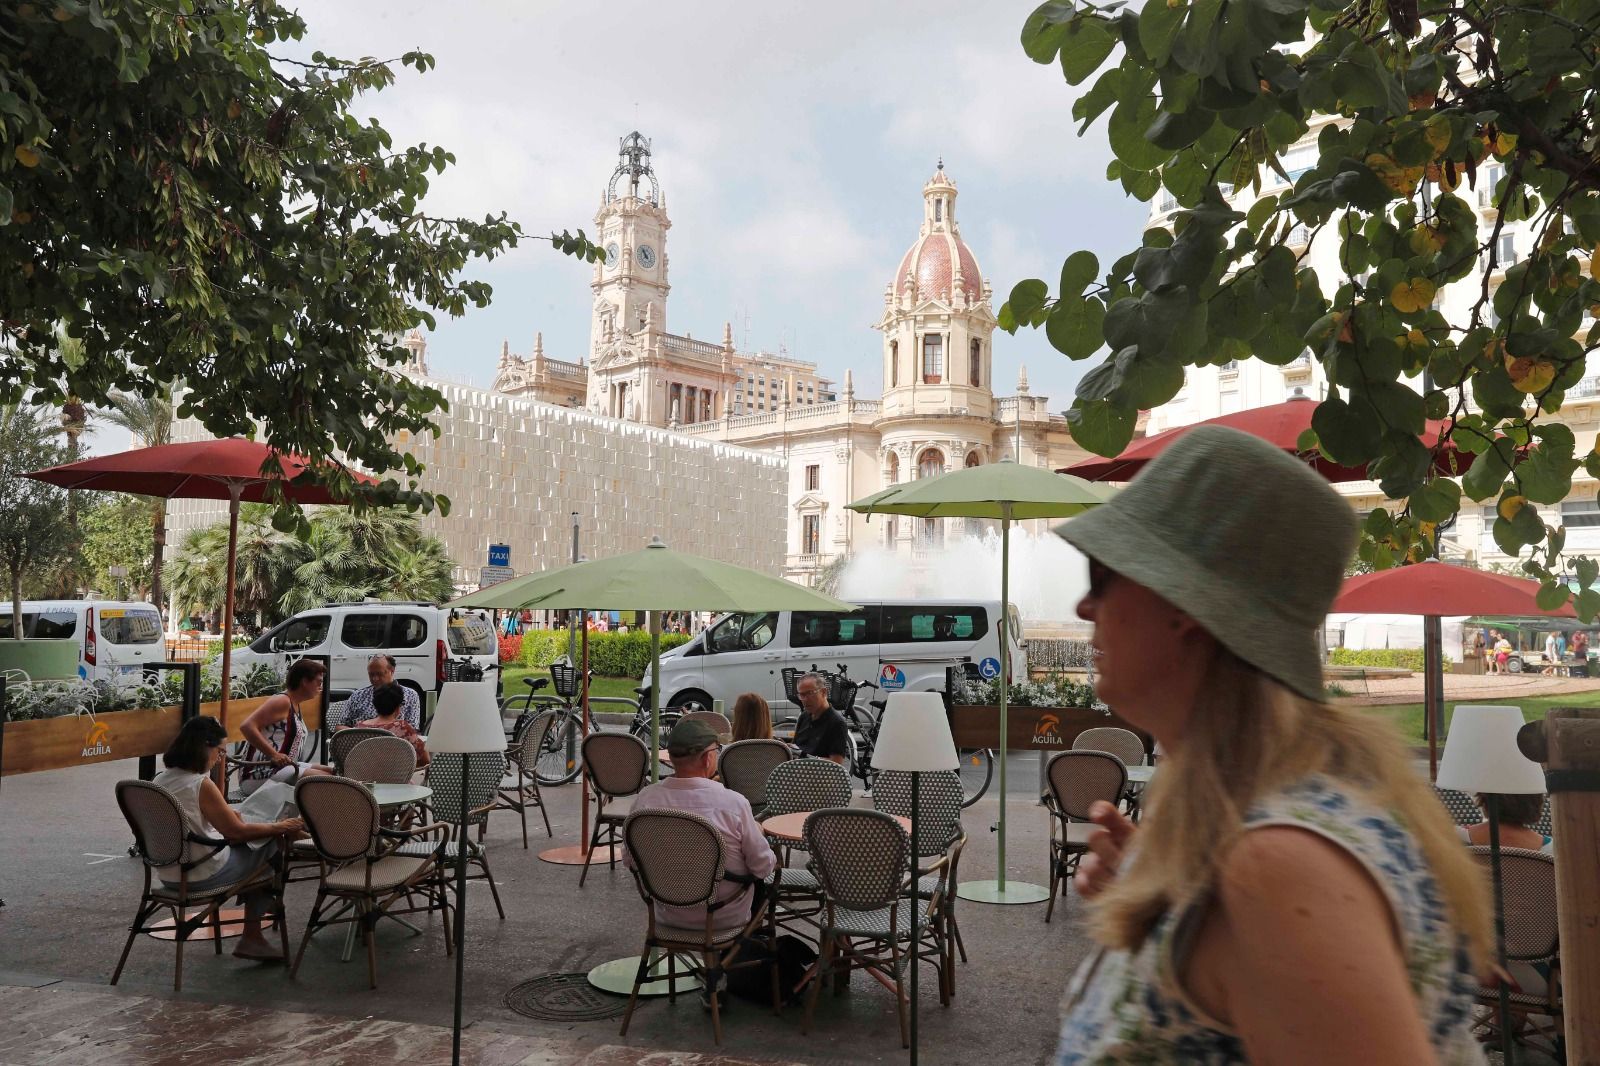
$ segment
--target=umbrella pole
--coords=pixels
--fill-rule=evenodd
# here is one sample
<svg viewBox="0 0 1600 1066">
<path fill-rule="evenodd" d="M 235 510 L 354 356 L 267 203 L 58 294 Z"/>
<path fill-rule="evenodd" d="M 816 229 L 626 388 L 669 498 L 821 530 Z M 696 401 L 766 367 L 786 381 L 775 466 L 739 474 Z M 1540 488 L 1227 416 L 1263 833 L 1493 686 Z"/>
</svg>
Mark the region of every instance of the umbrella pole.
<svg viewBox="0 0 1600 1066">
<path fill-rule="evenodd" d="M 1425 690 L 1424 701 L 1425 731 L 1428 747 L 1430 782 L 1436 780 L 1437 774 L 1439 728 L 1442 724 L 1443 682 L 1442 627 L 1441 618 L 1435 615 L 1428 615 L 1423 618 L 1425 655 L 1430 661 L 1425 661 Z"/>
<path fill-rule="evenodd" d="M 225 603 L 223 625 L 223 646 L 220 670 L 221 684 L 219 711 L 219 720 L 225 731 L 228 724 L 228 713 L 231 683 L 231 655 L 234 620 L 238 523 L 241 503 L 242 485 L 236 482 L 229 482 L 229 525 L 225 577 Z"/>
<path fill-rule="evenodd" d="M 1000 620 L 999 632 L 1000 644 L 999 763 L 999 810 L 997 887 L 1003 897 L 1006 889 L 1006 835 L 1008 719 L 1008 693 L 1010 680 L 1009 657 L 1009 548 L 1010 504 L 1002 504 L 1002 534 Z"/>
<path fill-rule="evenodd" d="M 659 665 L 660 651 L 661 611 L 650 611 L 648 622 L 651 639 L 651 744 L 652 749 L 651 764 L 652 782 L 659 781 L 660 761 L 660 669 Z"/>
<path fill-rule="evenodd" d="M 587 611 L 580 612 L 581 637 L 580 696 L 582 712 L 582 726 L 580 741 L 580 752 L 583 739 L 588 737 L 591 726 L 589 695 L 589 645 L 587 619 Z M 581 784 L 581 808 L 582 812 L 581 827 L 582 853 L 587 856 L 590 850 L 589 797 L 586 771 L 580 774 Z"/>
</svg>

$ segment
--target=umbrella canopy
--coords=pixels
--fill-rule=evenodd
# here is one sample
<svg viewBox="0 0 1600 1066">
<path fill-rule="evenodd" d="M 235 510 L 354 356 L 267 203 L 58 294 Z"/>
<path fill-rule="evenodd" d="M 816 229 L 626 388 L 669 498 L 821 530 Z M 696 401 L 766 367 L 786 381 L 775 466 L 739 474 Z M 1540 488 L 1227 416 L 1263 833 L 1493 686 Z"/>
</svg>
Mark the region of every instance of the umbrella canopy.
<svg viewBox="0 0 1600 1066">
<path fill-rule="evenodd" d="M 1376 612 L 1425 616 L 1425 671 L 1424 718 L 1429 748 L 1430 776 L 1436 772 L 1438 732 L 1443 704 L 1443 653 L 1439 617 L 1490 614 L 1576 618 L 1571 601 L 1554 611 L 1541 610 L 1536 601 L 1539 582 L 1429 560 L 1347 579 L 1331 610 L 1335 613 Z"/>
<path fill-rule="evenodd" d="M 1036 902 L 1048 897 L 1038 886 L 1016 883 L 1007 888 L 1006 857 L 1008 685 L 1010 639 L 1009 628 L 1009 531 L 1012 520 L 1069 517 L 1108 501 L 1109 490 L 1069 475 L 1003 460 L 997 463 L 960 469 L 942 475 L 895 485 L 847 505 L 854 512 L 901 514 L 926 518 L 966 517 L 1000 520 L 1002 549 L 1000 626 L 999 777 L 998 877 L 992 882 L 971 882 L 962 887 L 963 898 L 995 903 Z"/>
<path fill-rule="evenodd" d="M 1199 425 L 1223 425 L 1257 436 L 1285 451 L 1301 457 L 1329 482 L 1365 481 L 1369 476 L 1365 467 L 1348 467 L 1333 462 L 1317 452 L 1302 453 L 1298 445 L 1302 434 L 1311 428 L 1312 417 L 1319 404 L 1305 397 L 1298 397 L 1282 403 L 1240 411 L 1188 425 L 1176 427 L 1134 442 L 1117 457 L 1091 459 L 1065 468 L 1062 472 L 1097 482 L 1121 482 L 1131 480 L 1147 463 Z M 1462 473 L 1475 458 L 1471 453 L 1459 451 L 1447 443 L 1446 449 L 1435 461 L 1440 472 L 1452 475 Z M 1420 441 L 1431 449 L 1448 426 L 1445 421 L 1428 421 Z"/>
<path fill-rule="evenodd" d="M 324 504 L 343 502 L 327 488 L 304 477 L 314 466 L 308 459 L 272 449 L 267 444 L 242 438 L 227 438 L 163 445 L 92 458 L 35 471 L 25 476 L 66 488 L 124 492 L 166 498 L 229 500 L 229 532 L 225 585 L 224 634 L 221 669 L 220 722 L 226 727 L 230 690 L 238 516 L 241 501 L 262 502 L 282 497 L 301 503 Z M 376 485 L 376 480 L 347 469 L 339 472 L 357 483 Z"/>
<path fill-rule="evenodd" d="M 515 610 L 527 608 L 599 610 L 777 611 L 792 610 L 851 612 L 857 607 L 800 585 L 746 568 L 667 548 L 656 538 L 647 548 L 623 555 L 580 563 L 504 581 L 455 600 L 446 606 Z"/>
</svg>

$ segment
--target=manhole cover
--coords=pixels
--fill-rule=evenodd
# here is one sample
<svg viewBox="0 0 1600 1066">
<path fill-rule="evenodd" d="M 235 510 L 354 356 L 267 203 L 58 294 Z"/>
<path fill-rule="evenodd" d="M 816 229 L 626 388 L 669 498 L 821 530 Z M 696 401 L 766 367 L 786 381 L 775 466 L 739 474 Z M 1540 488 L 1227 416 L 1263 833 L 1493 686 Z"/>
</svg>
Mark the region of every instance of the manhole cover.
<svg viewBox="0 0 1600 1066">
<path fill-rule="evenodd" d="M 586 973 L 553 973 L 519 983 L 505 994 L 506 1006 L 519 1014 L 540 1020 L 561 1021 L 588 1021 L 621 1017 L 626 1008 L 626 1000 L 601 992 L 590 985 Z"/>
</svg>

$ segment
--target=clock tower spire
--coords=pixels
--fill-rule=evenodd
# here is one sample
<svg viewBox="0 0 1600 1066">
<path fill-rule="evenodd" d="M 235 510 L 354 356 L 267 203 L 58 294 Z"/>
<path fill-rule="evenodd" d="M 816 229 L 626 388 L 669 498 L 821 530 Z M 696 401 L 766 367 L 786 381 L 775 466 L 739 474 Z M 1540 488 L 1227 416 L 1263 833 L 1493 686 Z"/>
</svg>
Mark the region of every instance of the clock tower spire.
<svg viewBox="0 0 1600 1066">
<path fill-rule="evenodd" d="M 671 223 L 666 214 L 664 198 L 651 163 L 651 142 L 636 130 L 620 140 L 619 157 L 594 222 L 607 257 L 595 266 L 591 287 L 595 296 L 591 335 L 591 356 L 597 359 L 608 345 L 627 339 L 645 327 L 647 320 L 659 331 L 666 328 L 666 299 L 669 291 L 665 237 Z"/>
</svg>

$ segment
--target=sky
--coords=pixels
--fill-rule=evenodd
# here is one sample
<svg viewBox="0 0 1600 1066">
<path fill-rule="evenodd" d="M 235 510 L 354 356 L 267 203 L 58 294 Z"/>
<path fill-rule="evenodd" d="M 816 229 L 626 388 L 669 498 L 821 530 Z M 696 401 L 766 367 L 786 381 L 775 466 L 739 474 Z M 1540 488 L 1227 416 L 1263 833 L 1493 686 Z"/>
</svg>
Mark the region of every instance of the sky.
<svg viewBox="0 0 1600 1066">
<path fill-rule="evenodd" d="M 880 334 L 869 327 L 883 314 L 883 289 L 919 230 L 922 186 L 941 157 L 959 189 L 956 217 L 1000 305 L 1017 280 L 1056 277 L 1067 254 L 1088 247 L 1105 263 L 1137 245 L 1147 209 L 1104 178 L 1109 155 L 1102 122 L 1080 140 L 1070 114 L 1075 93 L 1055 67 L 1034 64 L 1017 41 L 1032 4 L 834 2 L 804 4 L 457 1 L 447 5 L 400 0 L 311 0 L 298 6 L 310 29 L 302 51 L 389 58 L 419 47 L 438 61 L 427 75 L 397 67 L 397 84 L 360 102 L 403 144 L 443 145 L 459 162 L 433 181 L 426 209 L 475 217 L 505 211 L 531 233 L 593 227 L 593 216 L 617 160 L 618 139 L 636 128 L 653 141 L 653 163 L 672 218 L 667 329 L 718 342 L 729 320 L 740 348 L 785 349 L 838 381 L 850 367 L 859 397 L 881 394 Z M 529 240 L 508 255 L 470 269 L 495 289 L 492 305 L 440 323 L 429 337 L 428 362 L 434 375 L 488 387 L 503 339 L 524 356 L 541 330 L 547 355 L 573 360 L 588 351 L 590 267 Z M 1087 363 L 1072 363 L 1048 347 L 1041 330 L 1009 337 L 996 331 L 994 387 L 1012 395 L 1019 364 L 1026 364 L 1032 390 L 1063 411 Z M 102 430 L 95 450 L 115 444 Z"/>
</svg>

